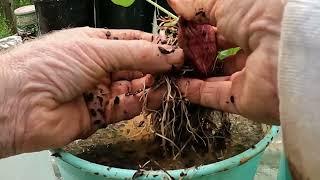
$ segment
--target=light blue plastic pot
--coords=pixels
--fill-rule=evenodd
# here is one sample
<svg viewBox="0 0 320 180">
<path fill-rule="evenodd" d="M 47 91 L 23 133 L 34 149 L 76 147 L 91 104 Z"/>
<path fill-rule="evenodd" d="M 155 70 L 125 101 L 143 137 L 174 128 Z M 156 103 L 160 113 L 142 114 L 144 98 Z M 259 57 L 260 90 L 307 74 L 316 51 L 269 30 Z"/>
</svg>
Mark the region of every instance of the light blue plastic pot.
<svg viewBox="0 0 320 180">
<path fill-rule="evenodd" d="M 142 173 L 137 172 L 137 170 L 122 169 L 104 166 L 86 161 L 61 150 L 52 151 L 54 154 L 55 161 L 58 167 L 63 180 L 118 180 L 141 179 L 145 180 L 148 179 L 163 180 L 167 179 L 169 180 L 173 178 L 177 180 L 183 179 L 204 180 L 250 180 L 254 178 L 258 166 L 262 155 L 264 151 L 279 131 L 279 127 L 273 126 L 268 134 L 257 144 L 252 148 L 234 157 L 212 164 L 196 167 L 186 169 L 163 171 L 146 171 Z"/>
</svg>

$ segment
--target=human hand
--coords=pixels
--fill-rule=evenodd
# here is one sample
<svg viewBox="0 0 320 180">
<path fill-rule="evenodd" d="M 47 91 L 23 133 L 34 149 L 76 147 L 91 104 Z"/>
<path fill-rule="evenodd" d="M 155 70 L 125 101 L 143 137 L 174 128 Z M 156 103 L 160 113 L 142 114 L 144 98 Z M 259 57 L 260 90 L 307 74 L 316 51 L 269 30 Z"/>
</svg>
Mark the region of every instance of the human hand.
<svg viewBox="0 0 320 180">
<path fill-rule="evenodd" d="M 167 0 L 172 8 L 181 16 L 187 20 L 195 21 L 201 23 L 209 23 L 217 28 L 218 34 L 217 38 L 218 42 L 218 46 L 241 46 L 242 52 L 231 58 L 225 60 L 225 74 L 231 76 L 223 77 L 214 77 L 206 80 L 190 79 L 184 79 L 180 81 L 180 86 L 185 95 L 191 102 L 200 104 L 204 106 L 242 115 L 250 119 L 266 123 L 279 124 L 279 105 L 277 83 L 277 63 L 282 15 L 285 4 L 285 2 L 280 0 L 272 0 L 268 1 L 258 0 L 245 0 L 241 1 L 229 0 Z"/>
<path fill-rule="evenodd" d="M 0 157 L 21 153 L 61 147 L 78 138 L 85 138 L 99 128 L 108 124 L 131 118 L 141 113 L 142 103 L 139 98 L 143 95 L 141 89 L 150 87 L 153 82 L 152 76 L 148 73 L 155 73 L 169 70 L 173 67 L 183 64 L 183 50 L 177 49 L 170 54 L 162 54 L 159 50 L 159 45 L 150 42 L 155 39 L 152 34 L 129 30 L 113 30 L 86 28 L 77 28 L 53 33 L 33 42 L 27 43 L 3 55 L 0 59 L 0 88 L 0 99 L 2 103 L 0 107 L 0 148 L 1 146 Z M 148 108 L 156 107 L 161 103 L 158 95 L 148 96 Z"/>
</svg>

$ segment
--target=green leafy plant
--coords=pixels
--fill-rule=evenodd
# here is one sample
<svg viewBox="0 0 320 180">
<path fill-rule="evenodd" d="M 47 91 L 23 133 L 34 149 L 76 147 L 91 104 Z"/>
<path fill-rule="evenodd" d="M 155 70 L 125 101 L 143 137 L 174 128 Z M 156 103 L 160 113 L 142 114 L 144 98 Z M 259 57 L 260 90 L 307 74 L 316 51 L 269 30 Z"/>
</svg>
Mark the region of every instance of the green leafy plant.
<svg viewBox="0 0 320 180">
<path fill-rule="evenodd" d="M 7 18 L 5 17 L 4 12 L 4 7 L 1 7 L 0 5 L 0 38 L 3 38 L 9 36 L 13 34 L 11 25 L 9 25 L 13 22 L 9 22 Z M 29 5 L 33 3 L 33 1 L 31 0 L 14 0 L 13 3 L 13 9 L 20 8 L 18 7 Z"/>
<path fill-rule="evenodd" d="M 10 29 L 8 25 L 4 16 L 0 15 L 0 38 L 3 38 L 9 36 L 11 32 L 10 33 Z"/>
<path fill-rule="evenodd" d="M 23 6 L 29 5 L 33 3 L 33 1 L 31 0 L 14 0 L 14 7 L 15 9 L 20 7 Z"/>
<path fill-rule="evenodd" d="M 125 7 L 128 7 L 132 5 L 135 1 L 136 0 L 111 0 L 114 4 Z"/>
</svg>

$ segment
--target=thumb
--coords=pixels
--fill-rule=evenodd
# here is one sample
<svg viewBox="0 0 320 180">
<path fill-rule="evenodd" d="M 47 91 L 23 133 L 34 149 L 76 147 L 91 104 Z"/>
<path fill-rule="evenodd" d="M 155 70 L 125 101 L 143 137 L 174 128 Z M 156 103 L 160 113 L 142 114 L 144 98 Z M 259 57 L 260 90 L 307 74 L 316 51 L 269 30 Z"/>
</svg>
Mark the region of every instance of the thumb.
<svg viewBox="0 0 320 180">
<path fill-rule="evenodd" d="M 96 39 L 92 39 L 87 42 L 88 47 L 94 51 L 95 51 L 95 57 L 99 57 L 94 59 L 104 72 L 115 72 L 123 70 L 138 71 L 145 73 L 153 74 L 170 70 L 174 66 L 182 66 L 184 57 L 182 49 L 177 49 L 173 47 L 165 45 L 160 45 L 150 42 L 142 40 L 133 40 L 129 41 L 121 40 L 110 40 Z"/>
<path fill-rule="evenodd" d="M 28 59 L 22 62 L 28 66 L 27 72 L 29 80 L 49 84 L 43 87 L 43 88 L 60 101 L 64 102 L 70 100 L 84 92 L 94 88 L 103 78 L 110 77 L 110 73 L 122 70 L 134 70 L 152 74 L 169 70 L 174 66 L 182 65 L 184 56 L 182 50 L 170 47 L 158 45 L 145 40 L 113 40 L 107 39 L 110 33 L 108 33 L 105 39 L 99 38 L 84 38 L 80 37 L 77 39 L 52 35 L 50 39 L 38 40 L 25 45 L 17 50 L 13 53 L 16 59 Z M 120 32 L 113 32 L 110 34 L 115 35 L 121 33 L 126 39 L 141 38 L 141 36 L 134 36 L 134 34 L 124 31 Z M 28 53 L 34 51 L 40 52 L 38 54 Z"/>
</svg>

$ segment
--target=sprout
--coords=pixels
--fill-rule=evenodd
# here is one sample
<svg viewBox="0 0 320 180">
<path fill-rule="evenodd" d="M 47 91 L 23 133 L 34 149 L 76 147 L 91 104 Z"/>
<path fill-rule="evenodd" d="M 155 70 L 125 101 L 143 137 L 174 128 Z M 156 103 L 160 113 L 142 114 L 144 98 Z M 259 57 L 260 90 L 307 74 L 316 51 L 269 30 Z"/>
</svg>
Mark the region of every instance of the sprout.
<svg viewBox="0 0 320 180">
<path fill-rule="evenodd" d="M 237 48 L 232 48 L 218 52 L 218 54 L 217 59 L 219 60 L 223 60 L 231 56 L 233 56 L 237 54 L 241 49 L 240 47 L 235 47 Z"/>
</svg>

